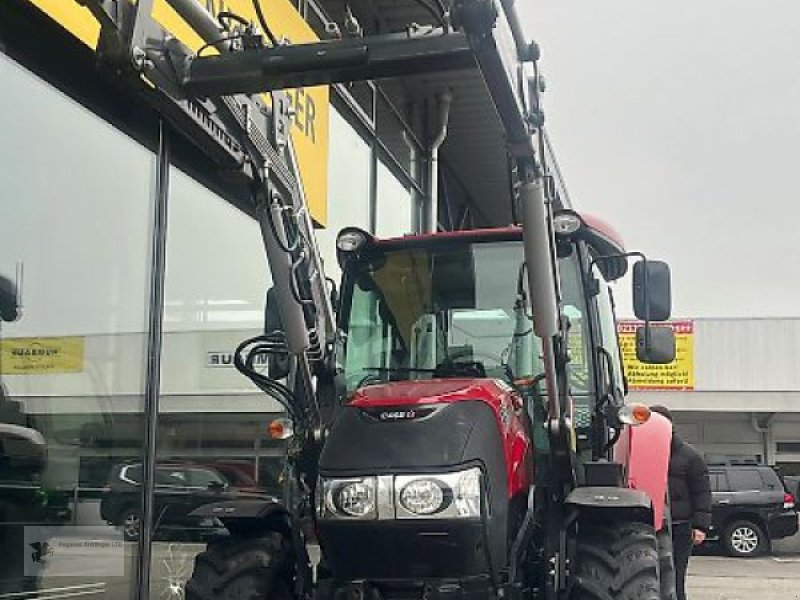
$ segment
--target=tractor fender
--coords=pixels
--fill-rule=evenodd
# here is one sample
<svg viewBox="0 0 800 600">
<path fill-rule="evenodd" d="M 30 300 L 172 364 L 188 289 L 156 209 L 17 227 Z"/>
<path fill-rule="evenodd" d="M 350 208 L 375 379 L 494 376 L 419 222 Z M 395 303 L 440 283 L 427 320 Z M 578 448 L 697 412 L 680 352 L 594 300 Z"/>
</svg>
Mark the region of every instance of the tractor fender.
<svg viewBox="0 0 800 600">
<path fill-rule="evenodd" d="M 588 486 L 586 487 L 579 487 L 571 491 L 566 498 L 566 504 L 579 509 L 579 513 L 590 513 L 593 517 L 606 518 L 610 520 L 630 520 L 651 523 L 653 516 L 653 507 L 649 496 L 645 492 L 623 487 L 601 486 Z"/>
<path fill-rule="evenodd" d="M 199 507 L 188 514 L 193 517 L 204 518 L 218 518 L 227 526 L 231 524 L 244 525 L 249 522 L 255 525 L 260 525 L 259 529 L 273 527 L 264 527 L 270 522 L 279 529 L 284 530 L 289 527 L 290 513 L 282 503 L 276 498 L 269 497 L 256 499 L 238 499 L 207 504 Z"/>
<path fill-rule="evenodd" d="M 658 531 L 664 526 L 664 510 L 666 505 L 668 476 L 672 434 L 672 424 L 660 414 L 653 413 L 648 421 L 636 427 L 629 427 L 629 441 L 627 463 L 627 486 L 633 490 L 645 492 L 653 502 L 653 526 Z"/>
</svg>

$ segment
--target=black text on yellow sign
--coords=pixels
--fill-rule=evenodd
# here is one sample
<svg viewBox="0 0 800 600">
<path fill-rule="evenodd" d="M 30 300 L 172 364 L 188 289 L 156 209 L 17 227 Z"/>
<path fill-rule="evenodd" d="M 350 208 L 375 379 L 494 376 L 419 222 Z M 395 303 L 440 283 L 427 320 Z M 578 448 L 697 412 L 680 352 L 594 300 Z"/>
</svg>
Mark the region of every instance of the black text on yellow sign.
<svg viewBox="0 0 800 600">
<path fill-rule="evenodd" d="M 78 373 L 83 372 L 85 360 L 85 346 L 83 337 L 71 336 L 73 337 L 53 337 L 13 338 L 0 341 L 0 374 L 7 375 L 33 375 Z"/>
<path fill-rule="evenodd" d="M 636 359 L 636 328 L 643 324 L 639 322 L 626 321 L 618 323 L 619 341 L 629 390 L 664 390 L 689 391 L 694 389 L 694 329 L 692 321 L 675 321 L 658 325 L 671 327 L 675 333 L 676 357 L 673 362 L 665 365 L 644 364 Z"/>
</svg>

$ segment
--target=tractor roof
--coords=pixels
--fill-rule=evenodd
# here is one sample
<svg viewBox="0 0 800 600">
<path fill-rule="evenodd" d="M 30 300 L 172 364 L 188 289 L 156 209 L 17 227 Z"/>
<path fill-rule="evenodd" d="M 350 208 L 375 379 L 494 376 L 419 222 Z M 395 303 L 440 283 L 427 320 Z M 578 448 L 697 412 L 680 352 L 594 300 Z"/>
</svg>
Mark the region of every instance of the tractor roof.
<svg viewBox="0 0 800 600">
<path fill-rule="evenodd" d="M 412 235 L 382 239 L 377 239 L 376 243 L 382 246 L 401 246 L 434 243 L 458 240 L 468 241 L 507 241 L 521 239 L 522 233 L 521 227 L 513 225 L 507 227 L 449 231 L 426 234 Z M 580 216 L 585 225 L 583 238 L 602 255 L 625 252 L 625 246 L 621 236 L 610 224 L 592 215 L 581 213 Z"/>
</svg>

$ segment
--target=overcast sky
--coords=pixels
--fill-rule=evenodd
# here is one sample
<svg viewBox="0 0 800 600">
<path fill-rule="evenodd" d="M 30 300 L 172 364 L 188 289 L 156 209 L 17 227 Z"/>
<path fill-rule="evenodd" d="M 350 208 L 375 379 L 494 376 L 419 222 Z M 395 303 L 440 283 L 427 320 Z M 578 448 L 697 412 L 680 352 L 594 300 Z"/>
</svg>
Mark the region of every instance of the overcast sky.
<svg viewBox="0 0 800 600">
<path fill-rule="evenodd" d="M 542 47 L 542 67 L 548 83 L 545 105 L 548 125 L 572 199 L 578 208 L 606 218 L 622 233 L 628 247 L 670 262 L 673 274 L 675 316 L 800 316 L 800 190 L 800 3 L 796 0 L 559 0 L 519 0 L 518 4 L 527 29 Z"/>
</svg>

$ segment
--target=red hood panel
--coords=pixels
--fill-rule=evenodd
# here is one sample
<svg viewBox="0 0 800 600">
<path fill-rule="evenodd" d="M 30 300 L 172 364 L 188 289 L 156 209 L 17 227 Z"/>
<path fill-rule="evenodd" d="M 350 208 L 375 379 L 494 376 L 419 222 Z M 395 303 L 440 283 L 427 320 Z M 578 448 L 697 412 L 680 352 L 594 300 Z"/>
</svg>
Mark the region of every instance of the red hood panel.
<svg viewBox="0 0 800 600">
<path fill-rule="evenodd" d="M 394 408 L 438 404 L 448 404 L 466 401 L 479 401 L 489 406 L 494 414 L 502 441 L 507 473 L 507 489 L 509 498 L 528 489 L 533 480 L 532 445 L 522 419 L 522 400 L 512 388 L 500 380 L 486 378 L 480 379 L 440 379 L 394 382 L 377 385 L 370 385 L 356 391 L 350 401 L 349 406 L 364 409 L 386 407 Z"/>
<path fill-rule="evenodd" d="M 492 379 L 440 379 L 407 381 L 367 386 L 356 391 L 348 404 L 358 407 L 421 405 L 436 403 L 448 403 L 469 400 L 481 400 L 493 406 L 499 405 L 502 399 L 510 394 L 511 388 L 498 380 Z"/>
</svg>

